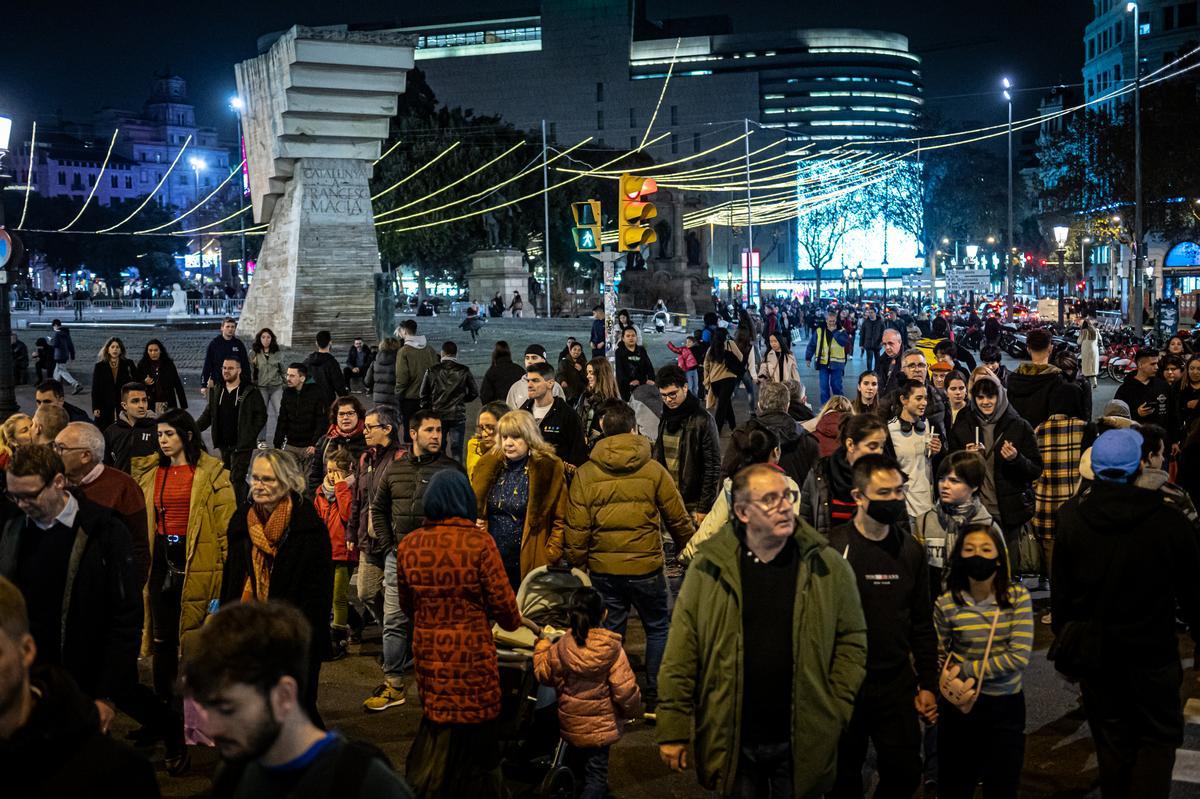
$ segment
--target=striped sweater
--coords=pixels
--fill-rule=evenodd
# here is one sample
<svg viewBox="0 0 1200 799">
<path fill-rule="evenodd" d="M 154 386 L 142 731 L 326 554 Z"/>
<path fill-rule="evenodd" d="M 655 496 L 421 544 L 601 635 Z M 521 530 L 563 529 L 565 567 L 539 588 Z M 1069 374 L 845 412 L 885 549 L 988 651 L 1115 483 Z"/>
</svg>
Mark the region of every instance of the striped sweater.
<svg viewBox="0 0 1200 799">
<path fill-rule="evenodd" d="M 1011 695 L 1022 691 L 1022 675 L 1029 662 L 1034 636 L 1032 605 L 1028 591 L 1020 585 L 1010 585 L 1009 590 L 1012 608 L 999 610 L 1000 616 L 989 658 L 986 664 L 981 663 L 997 607 L 992 597 L 976 605 L 968 594 L 963 596 L 963 604 L 957 604 L 950 592 L 942 593 L 934 606 L 934 621 L 942 657 L 949 656 L 962 665 L 960 678 L 977 677 L 981 671 L 985 672 L 982 693 L 988 695 Z"/>
</svg>

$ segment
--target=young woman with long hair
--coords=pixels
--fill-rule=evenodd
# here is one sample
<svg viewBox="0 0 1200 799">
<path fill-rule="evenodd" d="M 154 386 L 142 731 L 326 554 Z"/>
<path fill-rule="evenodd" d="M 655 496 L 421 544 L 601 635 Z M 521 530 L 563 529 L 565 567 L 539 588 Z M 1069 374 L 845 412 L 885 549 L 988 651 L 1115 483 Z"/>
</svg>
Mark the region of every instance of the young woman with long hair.
<svg viewBox="0 0 1200 799">
<path fill-rule="evenodd" d="M 736 344 L 728 340 L 728 332 L 724 328 L 719 328 L 712 333 L 709 349 L 704 360 L 704 384 L 707 394 L 707 407 L 716 409 L 715 420 L 719 431 L 723 430 L 726 425 L 732 429 L 737 424 L 732 404 L 732 396 L 739 379 L 738 370 L 744 368 L 743 354 Z"/>
<path fill-rule="evenodd" d="M 769 348 L 763 359 L 758 374 L 760 381 L 783 382 L 790 380 L 800 381 L 800 378 L 795 357 L 786 339 L 781 334 L 773 333 L 768 337 Z"/>
<path fill-rule="evenodd" d="M 267 407 L 268 421 L 259 437 L 261 441 L 273 441 L 285 385 L 286 366 L 275 335 L 271 329 L 263 327 L 253 340 L 250 360 L 252 371 L 251 379 L 259 390 Z"/>
<path fill-rule="evenodd" d="M 857 505 L 851 495 L 852 483 L 852 466 L 862 455 L 883 453 L 888 439 L 887 423 L 879 416 L 872 414 L 844 415 L 839 431 L 840 446 L 829 456 L 820 458 L 811 470 L 802 487 L 799 515 L 813 525 L 822 536 L 836 525 L 850 521 L 856 512 Z"/>
<path fill-rule="evenodd" d="M 137 366 L 138 375 L 146 387 L 150 406 L 156 414 L 161 414 L 171 408 L 188 409 L 187 400 L 182 381 L 175 364 L 161 340 L 152 338 L 146 345 L 142 357 Z"/>
<path fill-rule="evenodd" d="M 97 362 L 93 370 L 91 391 L 93 415 L 96 424 L 104 431 L 114 420 L 121 401 L 121 389 L 126 383 L 137 381 L 137 371 L 135 365 L 126 355 L 126 349 L 122 339 L 115 337 L 110 337 L 98 353 Z"/>
<path fill-rule="evenodd" d="M 852 410 L 853 414 L 873 413 L 882 415 L 884 411 L 880 410 L 879 386 L 879 378 L 875 371 L 863 371 L 859 376 L 857 386 L 857 394 L 852 403 Z"/>
<path fill-rule="evenodd" d="M 585 368 L 585 387 L 575 406 L 585 433 L 585 442 L 589 449 L 603 436 L 600 427 L 601 409 L 605 402 L 614 399 L 620 399 L 620 393 L 616 382 L 615 373 L 609 361 L 603 355 L 591 359 Z"/>
</svg>

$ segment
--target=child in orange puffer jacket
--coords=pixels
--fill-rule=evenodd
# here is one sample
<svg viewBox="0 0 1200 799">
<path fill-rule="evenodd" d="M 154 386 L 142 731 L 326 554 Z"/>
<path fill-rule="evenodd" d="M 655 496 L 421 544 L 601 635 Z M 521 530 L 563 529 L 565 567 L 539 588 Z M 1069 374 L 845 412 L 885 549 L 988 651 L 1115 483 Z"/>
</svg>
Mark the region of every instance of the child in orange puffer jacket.
<svg viewBox="0 0 1200 799">
<path fill-rule="evenodd" d="M 600 594 L 592 588 L 580 588 L 573 593 L 570 605 L 571 632 L 554 642 L 542 638 L 537 642 L 534 658 L 535 675 L 542 683 L 554 687 L 557 693 L 560 734 L 570 746 L 569 762 L 582 784 L 581 799 L 602 799 L 608 795 L 607 775 L 610 746 L 620 739 L 625 721 L 637 717 L 641 702 L 640 691 L 618 634 L 600 627 L 606 614 Z"/>
</svg>

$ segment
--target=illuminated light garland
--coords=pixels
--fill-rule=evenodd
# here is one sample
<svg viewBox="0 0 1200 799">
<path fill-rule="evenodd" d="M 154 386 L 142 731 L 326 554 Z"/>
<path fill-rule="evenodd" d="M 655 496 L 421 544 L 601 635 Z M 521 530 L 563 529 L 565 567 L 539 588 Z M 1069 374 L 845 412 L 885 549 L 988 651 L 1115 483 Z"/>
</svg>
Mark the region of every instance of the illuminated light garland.
<svg viewBox="0 0 1200 799">
<path fill-rule="evenodd" d="M 211 192 L 191 208 L 172 220 L 168 222 L 155 227 L 133 232 L 136 234 L 146 234 L 156 232 L 173 225 L 197 210 L 211 199 L 227 185 L 234 175 L 239 174 L 246 162 L 244 159 L 240 164 L 236 166 L 222 182 Z"/>
<path fill-rule="evenodd" d="M 402 228 L 393 232 L 403 232 L 437 226 L 467 219 L 497 210 L 540 196 L 553 190 L 570 184 L 587 175 L 577 175 L 561 182 L 509 201 L 493 206 L 446 219 Z M 634 151 L 628 151 L 619 155 L 596 168 L 597 172 L 631 155 Z M 655 142 L 667 137 L 670 133 L 664 133 L 650 141 Z M 400 221 L 399 219 L 376 224 L 381 227 Z"/>
<path fill-rule="evenodd" d="M 432 159 L 391 186 L 371 197 L 372 202 L 402 186 L 404 184 L 438 161 L 461 144 L 461 139 L 456 141 Z"/>
<path fill-rule="evenodd" d="M 17 228 L 18 230 L 24 228 L 26 218 L 33 179 L 35 161 L 36 159 L 36 138 L 37 124 L 34 120 L 32 127 L 29 164 L 26 179 L 26 186 L 23 203 L 22 213 Z"/>
<path fill-rule="evenodd" d="M 675 46 L 669 67 L 657 102 L 646 130 L 638 147 L 636 152 L 641 152 L 649 137 L 661 106 L 671 79 L 682 37 L 678 37 Z"/>
<path fill-rule="evenodd" d="M 372 162 L 372 166 L 375 166 L 387 157 L 403 143 L 404 139 L 398 138 L 394 144 L 378 158 Z"/>
<path fill-rule="evenodd" d="M 55 232 L 66 232 L 80 219 L 96 193 L 106 170 L 119 132 L 119 128 L 113 130 L 114 131 L 105 157 L 101 165 L 100 170 L 95 180 L 87 197 L 75 217 L 65 226 Z"/>
<path fill-rule="evenodd" d="M 375 214 L 373 218 L 378 219 L 392 215 L 444 192 L 480 173 L 526 144 L 524 141 L 520 141 L 504 152 L 468 173 L 428 194 L 421 198 L 416 199 L 395 208 Z"/>
<path fill-rule="evenodd" d="M 221 219 L 198 227 L 177 231 L 178 234 L 186 234 L 204 231 L 217 226 L 244 213 L 252 208 L 252 205 L 246 205 L 236 211 Z"/>
<path fill-rule="evenodd" d="M 476 192 L 438 206 L 381 222 L 376 220 L 376 226 L 384 226 L 416 218 L 443 210 L 492 194 L 497 190 L 541 169 L 541 163 L 536 164 L 498 183 Z M 547 163 L 567 155 L 592 139 L 587 137 L 566 150 L 556 153 Z M 409 205 L 419 203 L 433 194 L 431 194 L 410 203 Z M 386 216 L 392 212 L 384 212 L 381 216 Z"/>
<path fill-rule="evenodd" d="M 687 157 L 649 167 L 631 170 L 627 169 L 605 170 L 598 172 L 594 170 L 580 170 L 561 168 L 557 168 L 556 171 L 604 177 L 618 177 L 622 174 L 640 174 L 694 160 L 708 154 L 741 141 L 747 137 L 752 134 L 743 133 L 732 139 L 728 140 L 708 149 Z M 649 144 L 656 142 L 669 135 L 667 132 L 656 137 Z M 624 154 L 623 158 L 635 154 L 639 150 L 635 149 Z M 612 163 L 621 159 L 615 159 Z"/>
<path fill-rule="evenodd" d="M 178 163 L 184 152 L 190 144 L 192 136 L 188 135 L 185 141 L 168 169 L 161 179 L 152 191 L 134 211 L 124 219 L 117 223 L 107 228 L 102 229 L 94 232 L 101 233 L 107 233 L 112 231 L 128 222 L 138 214 L 150 201 L 170 176 L 173 170 Z"/>
</svg>

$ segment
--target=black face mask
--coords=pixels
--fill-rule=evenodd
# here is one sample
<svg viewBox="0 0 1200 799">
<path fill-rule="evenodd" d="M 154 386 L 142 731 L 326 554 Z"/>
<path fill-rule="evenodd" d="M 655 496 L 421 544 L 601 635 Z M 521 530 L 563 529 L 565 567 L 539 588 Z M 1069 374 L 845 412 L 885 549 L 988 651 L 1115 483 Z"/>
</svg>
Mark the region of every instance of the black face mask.
<svg viewBox="0 0 1200 799">
<path fill-rule="evenodd" d="M 890 525 L 897 523 L 907 515 L 907 508 L 905 500 L 869 500 L 866 510 L 867 515 L 878 523 Z"/>
<path fill-rule="evenodd" d="M 998 558 L 988 558 L 977 555 L 962 558 L 963 565 L 966 572 L 969 577 L 977 581 L 984 581 L 995 575 L 998 567 Z"/>
</svg>

